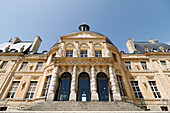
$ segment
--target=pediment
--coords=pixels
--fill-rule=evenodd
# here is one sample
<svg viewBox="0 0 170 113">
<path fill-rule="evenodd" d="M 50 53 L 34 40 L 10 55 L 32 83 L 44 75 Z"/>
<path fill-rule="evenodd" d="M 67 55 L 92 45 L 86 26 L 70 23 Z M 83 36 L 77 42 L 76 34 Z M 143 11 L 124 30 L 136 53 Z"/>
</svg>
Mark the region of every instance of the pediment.
<svg viewBox="0 0 170 113">
<path fill-rule="evenodd" d="M 102 35 L 97 34 L 86 31 L 81 31 L 83 32 L 77 32 L 66 35 L 61 37 L 61 39 L 66 38 L 108 38 Z"/>
</svg>

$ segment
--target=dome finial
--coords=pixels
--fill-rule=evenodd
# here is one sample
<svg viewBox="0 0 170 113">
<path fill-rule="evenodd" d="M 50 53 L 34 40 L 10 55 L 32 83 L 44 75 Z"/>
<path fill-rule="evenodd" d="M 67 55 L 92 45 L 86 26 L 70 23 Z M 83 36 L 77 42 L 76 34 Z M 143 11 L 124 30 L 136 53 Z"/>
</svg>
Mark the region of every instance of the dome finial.
<svg viewBox="0 0 170 113">
<path fill-rule="evenodd" d="M 84 21 L 83 24 L 79 26 L 79 30 L 82 31 L 89 31 L 90 29 L 90 28 L 87 24 L 86 25 Z"/>
<path fill-rule="evenodd" d="M 85 19 L 83 19 L 83 24 L 85 24 Z"/>
</svg>

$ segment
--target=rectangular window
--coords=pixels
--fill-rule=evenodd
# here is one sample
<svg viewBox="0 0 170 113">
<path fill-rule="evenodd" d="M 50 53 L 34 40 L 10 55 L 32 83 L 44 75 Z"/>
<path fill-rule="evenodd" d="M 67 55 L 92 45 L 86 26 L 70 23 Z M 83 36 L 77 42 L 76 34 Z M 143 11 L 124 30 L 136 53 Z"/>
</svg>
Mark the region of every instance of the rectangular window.
<svg viewBox="0 0 170 113">
<path fill-rule="evenodd" d="M 156 82 L 154 81 L 149 81 L 150 86 L 155 98 L 161 98 L 160 91 L 159 93 L 158 89 L 156 85 Z"/>
<path fill-rule="evenodd" d="M 66 57 L 73 57 L 73 51 L 66 51 Z"/>
<path fill-rule="evenodd" d="M 20 82 L 21 81 L 13 81 L 12 87 L 11 88 L 9 92 L 8 93 L 7 97 L 5 98 L 13 98 L 17 89 Z"/>
<path fill-rule="evenodd" d="M 129 62 L 125 62 L 125 65 L 127 69 L 133 69 L 131 67 L 131 63 Z"/>
<path fill-rule="evenodd" d="M 164 111 L 168 111 L 168 107 L 166 106 L 161 106 L 161 110 Z"/>
<path fill-rule="evenodd" d="M 95 51 L 95 57 L 102 57 L 102 52 L 100 51 Z"/>
<path fill-rule="evenodd" d="M 81 57 L 87 57 L 87 51 L 81 51 Z"/>
<path fill-rule="evenodd" d="M 146 62 L 141 62 L 142 67 L 143 69 L 147 69 L 147 67 Z"/>
<path fill-rule="evenodd" d="M 22 70 L 24 70 L 26 67 L 28 63 L 29 62 L 23 62 L 21 69 Z"/>
<path fill-rule="evenodd" d="M 121 96 L 126 96 L 123 84 L 122 77 L 123 76 L 117 76 L 117 79 L 118 83 Z"/>
<path fill-rule="evenodd" d="M 43 96 L 47 96 L 50 84 L 51 78 L 51 76 L 47 76 L 46 79 L 47 77 L 44 88 Z"/>
<path fill-rule="evenodd" d="M 42 68 L 43 64 L 43 62 L 38 62 L 38 64 L 36 70 L 40 70 Z"/>
<path fill-rule="evenodd" d="M 117 62 L 116 55 L 117 54 L 112 53 L 113 59 L 114 57 L 115 62 Z"/>
<path fill-rule="evenodd" d="M 142 95 L 142 94 L 138 85 L 138 81 L 131 81 L 132 88 L 134 93 L 135 97 L 139 99 L 144 97 Z"/>
<path fill-rule="evenodd" d="M 166 69 L 168 68 L 165 61 L 160 61 L 163 67 Z"/>
<path fill-rule="evenodd" d="M 9 61 L 3 61 L 3 62 L 0 68 L 3 69 L 5 68 L 8 62 Z"/>
<path fill-rule="evenodd" d="M 31 81 L 30 86 L 26 95 L 26 98 L 29 99 L 33 98 L 35 89 L 36 89 L 37 83 L 37 81 Z"/>
</svg>

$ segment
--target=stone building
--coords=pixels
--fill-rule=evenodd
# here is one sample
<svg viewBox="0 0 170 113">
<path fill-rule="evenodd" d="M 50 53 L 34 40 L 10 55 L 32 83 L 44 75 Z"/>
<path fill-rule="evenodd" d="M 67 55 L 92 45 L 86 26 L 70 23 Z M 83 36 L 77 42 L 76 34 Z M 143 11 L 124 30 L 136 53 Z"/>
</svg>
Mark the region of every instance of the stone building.
<svg viewBox="0 0 170 113">
<path fill-rule="evenodd" d="M 89 26 L 84 23 L 78 27 L 80 31 L 71 33 L 61 37 L 49 51 L 50 52 L 44 51 L 41 53 L 37 53 L 39 47 L 41 43 L 41 39 L 38 35 L 34 41 L 21 41 L 17 36 L 12 42 L 12 38 L 6 43 L 0 44 L 0 111 L 7 110 L 9 111 L 14 110 L 44 110 L 65 111 L 69 110 L 76 111 L 80 110 L 87 111 L 91 110 L 94 111 L 111 111 L 149 110 L 164 111 L 169 110 L 170 100 L 169 102 L 170 94 L 170 45 L 160 43 L 156 38 L 156 41 L 150 40 L 146 42 L 136 42 L 129 39 L 126 44 L 129 51 L 129 53 L 125 53 L 124 51 L 119 52 L 117 48 L 109 39 L 109 38 L 97 32 L 91 31 Z"/>
</svg>

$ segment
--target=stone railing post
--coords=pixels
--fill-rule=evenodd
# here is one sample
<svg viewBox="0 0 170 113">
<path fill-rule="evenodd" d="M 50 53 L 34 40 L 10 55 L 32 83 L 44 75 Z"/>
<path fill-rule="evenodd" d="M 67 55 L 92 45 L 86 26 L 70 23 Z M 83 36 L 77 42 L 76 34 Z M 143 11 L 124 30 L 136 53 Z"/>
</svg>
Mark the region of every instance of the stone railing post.
<svg viewBox="0 0 170 113">
<path fill-rule="evenodd" d="M 56 86 L 57 80 L 58 70 L 58 66 L 56 66 L 53 71 L 53 72 L 50 84 L 48 93 L 47 98 L 47 100 L 52 101 L 54 100 L 55 96 Z"/>
<path fill-rule="evenodd" d="M 77 71 L 76 73 L 77 66 L 74 66 L 73 69 L 73 73 L 71 83 L 71 88 L 69 100 L 72 101 L 76 101 L 76 75 Z"/>
<path fill-rule="evenodd" d="M 109 66 L 110 82 L 111 86 L 111 90 L 113 94 L 113 98 L 114 102 L 116 100 L 121 100 L 120 94 L 118 90 L 116 80 L 117 82 L 116 77 L 113 67 L 112 69 L 112 66 Z"/>
<path fill-rule="evenodd" d="M 93 65 L 92 64 L 91 71 L 91 100 L 94 101 L 98 101 L 99 100 L 97 91 L 96 82 L 95 69 Z"/>
</svg>

